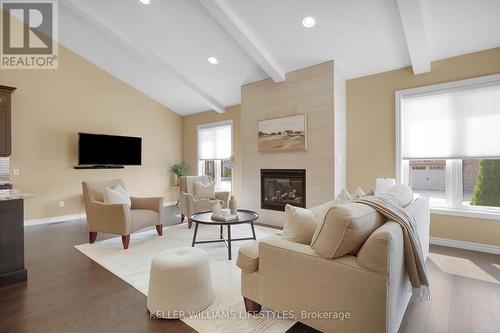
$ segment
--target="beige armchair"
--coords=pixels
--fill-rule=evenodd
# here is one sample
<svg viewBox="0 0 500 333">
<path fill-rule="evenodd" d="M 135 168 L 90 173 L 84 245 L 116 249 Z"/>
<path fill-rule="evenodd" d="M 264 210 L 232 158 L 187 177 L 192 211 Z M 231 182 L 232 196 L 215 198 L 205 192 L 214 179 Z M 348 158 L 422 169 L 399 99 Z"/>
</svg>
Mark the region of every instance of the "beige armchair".
<svg viewBox="0 0 500 333">
<path fill-rule="evenodd" d="M 106 187 L 113 188 L 119 185 L 125 188 L 123 181 L 119 179 L 104 181 L 82 182 L 83 192 L 89 232 L 89 242 L 94 243 L 98 232 L 116 234 L 121 235 L 124 249 L 128 248 L 130 240 L 130 234 L 138 230 L 154 225 L 159 235 L 162 236 L 163 224 L 163 198 L 159 197 L 143 198 L 139 198 L 131 197 L 131 209 L 125 204 L 108 204 L 103 202 L 103 197 Z"/>
<path fill-rule="evenodd" d="M 211 210 L 216 200 L 220 200 L 222 205 L 225 209 L 228 203 L 230 192 L 215 192 L 215 198 L 211 199 L 195 199 L 193 190 L 195 182 L 199 182 L 205 185 L 211 182 L 209 176 L 203 175 L 205 176 L 183 176 L 179 177 L 180 196 L 179 201 L 181 212 L 181 222 L 183 222 L 186 216 L 188 219 L 188 228 L 191 228 L 192 224 L 191 217 L 194 213 L 207 210 Z"/>
</svg>

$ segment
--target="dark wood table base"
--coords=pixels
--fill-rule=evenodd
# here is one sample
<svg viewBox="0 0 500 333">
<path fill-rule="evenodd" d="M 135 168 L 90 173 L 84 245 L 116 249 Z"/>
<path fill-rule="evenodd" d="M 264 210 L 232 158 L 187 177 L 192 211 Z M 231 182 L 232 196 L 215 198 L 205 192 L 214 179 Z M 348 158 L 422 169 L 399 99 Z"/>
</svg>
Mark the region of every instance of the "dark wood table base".
<svg viewBox="0 0 500 333">
<path fill-rule="evenodd" d="M 193 247 L 197 244 L 213 243 L 224 242 L 228 250 L 228 260 L 232 260 L 232 255 L 231 242 L 237 241 L 252 240 L 256 240 L 254 226 L 253 222 L 250 222 L 252 230 L 253 237 L 243 238 L 237 238 L 235 239 L 231 238 L 231 224 L 227 224 L 227 232 L 228 236 L 226 240 L 223 235 L 223 225 L 220 226 L 220 239 L 214 240 L 204 240 L 200 241 L 196 240 L 199 224 L 195 222 L 195 228 L 193 236 L 192 247 Z"/>
<path fill-rule="evenodd" d="M 258 218 L 258 214 L 254 212 L 244 210 L 240 210 L 237 212 L 241 213 L 246 214 L 247 217 L 249 213 L 254 215 L 251 219 L 245 220 L 224 222 L 216 221 L 210 221 L 205 218 L 211 212 L 203 212 L 195 214 L 191 217 L 192 220 L 195 224 L 195 228 L 192 243 L 192 248 L 197 244 L 216 243 L 220 242 L 224 242 L 228 250 L 228 260 L 232 260 L 232 252 L 231 243 L 235 241 L 256 240 L 256 235 L 254 225 L 254 221 Z M 198 232 L 199 224 L 212 225 L 220 225 L 220 239 L 214 240 L 196 240 Z M 246 223 L 250 224 L 252 232 L 252 237 L 240 238 L 233 239 L 231 236 L 231 225 L 243 224 Z M 223 226 L 227 226 L 227 238 L 224 238 L 223 231 Z M 198 219 L 196 218 L 201 215 L 204 215 L 205 219 Z"/>
</svg>

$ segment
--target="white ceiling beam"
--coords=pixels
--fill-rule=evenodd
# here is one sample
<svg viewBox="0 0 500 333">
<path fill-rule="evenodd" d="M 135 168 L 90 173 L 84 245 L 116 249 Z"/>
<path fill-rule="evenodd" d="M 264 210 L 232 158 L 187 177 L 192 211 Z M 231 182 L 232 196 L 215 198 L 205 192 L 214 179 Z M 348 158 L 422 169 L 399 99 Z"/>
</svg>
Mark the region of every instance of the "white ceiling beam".
<svg viewBox="0 0 500 333">
<path fill-rule="evenodd" d="M 415 75 L 426 73 L 431 71 L 431 60 L 429 55 L 428 46 L 425 34 L 421 4 L 421 0 L 397 0 L 398 6 L 408 50 L 413 69 Z"/>
<path fill-rule="evenodd" d="M 151 62 L 159 67 L 159 70 L 164 69 L 200 96 L 206 102 L 208 107 L 219 113 L 225 113 L 225 106 L 209 94 L 167 62 L 161 55 L 151 48 L 143 44 L 139 41 L 125 34 L 97 13 L 86 6 L 83 1 L 67 0 L 59 2 L 64 6 L 85 20 L 125 46 L 141 55 L 144 59 Z"/>
<path fill-rule="evenodd" d="M 240 45 L 260 66 L 275 82 L 281 82 L 285 81 L 285 73 L 281 67 L 271 55 L 263 46 L 260 42 L 245 25 L 241 19 L 227 4 L 225 0 L 199 0 L 207 10 L 222 26 Z"/>
</svg>

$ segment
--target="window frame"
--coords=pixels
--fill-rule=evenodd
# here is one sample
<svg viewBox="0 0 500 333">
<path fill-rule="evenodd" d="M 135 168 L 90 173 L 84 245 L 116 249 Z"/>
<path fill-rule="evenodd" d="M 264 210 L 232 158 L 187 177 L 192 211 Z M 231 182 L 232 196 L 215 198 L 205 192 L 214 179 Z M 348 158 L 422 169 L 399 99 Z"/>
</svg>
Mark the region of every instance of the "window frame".
<svg viewBox="0 0 500 333">
<path fill-rule="evenodd" d="M 199 129 L 203 129 L 224 126 L 230 125 L 231 134 L 231 155 L 229 156 L 234 156 L 234 133 L 233 120 L 223 120 L 223 121 L 204 123 L 197 125 L 196 130 L 196 136 L 197 156 L 196 161 L 197 159 L 196 167 L 197 171 L 197 175 L 201 175 L 200 164 L 200 158 L 199 135 Z M 234 172 L 235 171 L 231 170 L 231 193 L 234 189 Z M 220 159 L 221 162 L 225 161 L 230 159 Z"/>
<path fill-rule="evenodd" d="M 489 86 L 493 84 L 500 84 L 500 74 L 496 74 L 475 78 L 413 88 L 395 91 L 395 133 L 396 137 L 395 158 L 396 182 L 408 184 L 409 164 L 402 159 L 401 129 L 402 125 L 401 108 L 403 98 L 429 95 L 433 94 L 456 91 L 473 87 Z M 446 159 L 446 179 L 445 186 L 447 206 L 431 206 L 431 213 L 435 214 L 457 216 L 478 218 L 500 220 L 500 207 L 496 207 L 480 206 L 476 207 L 464 206 L 463 201 L 462 166 L 462 159 Z"/>
</svg>

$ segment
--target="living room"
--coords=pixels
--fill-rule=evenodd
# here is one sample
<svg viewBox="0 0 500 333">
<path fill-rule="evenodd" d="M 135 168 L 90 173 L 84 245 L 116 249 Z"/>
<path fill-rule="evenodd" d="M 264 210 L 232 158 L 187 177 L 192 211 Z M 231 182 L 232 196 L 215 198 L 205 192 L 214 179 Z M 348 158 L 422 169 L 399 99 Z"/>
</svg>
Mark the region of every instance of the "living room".
<svg viewBox="0 0 500 333">
<path fill-rule="evenodd" d="M 499 2 L 392 0 L 371 2 L 202 0 L 178 1 L 140 0 L 48 0 L 28 2 L 2 0 L 0 95 L 0 332 L 317 332 L 496 332 L 500 330 L 500 156 L 497 129 L 500 125 L 500 29 L 497 18 Z"/>
</svg>

